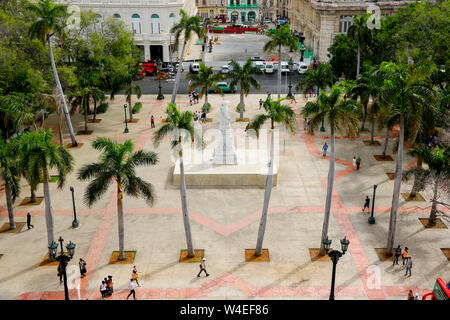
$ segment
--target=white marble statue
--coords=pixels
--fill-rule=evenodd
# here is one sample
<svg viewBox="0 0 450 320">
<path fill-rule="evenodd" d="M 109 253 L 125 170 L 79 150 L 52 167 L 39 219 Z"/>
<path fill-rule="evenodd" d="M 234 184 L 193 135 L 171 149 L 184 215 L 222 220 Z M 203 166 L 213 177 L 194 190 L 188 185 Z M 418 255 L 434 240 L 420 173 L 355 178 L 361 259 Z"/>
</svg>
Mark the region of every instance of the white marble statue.
<svg viewBox="0 0 450 320">
<path fill-rule="evenodd" d="M 220 131 L 216 137 L 216 141 L 217 141 L 213 156 L 213 163 L 221 165 L 237 165 L 237 156 L 233 141 L 233 136 L 231 131 L 230 122 L 230 118 L 228 114 L 228 101 L 223 100 L 220 108 Z"/>
</svg>

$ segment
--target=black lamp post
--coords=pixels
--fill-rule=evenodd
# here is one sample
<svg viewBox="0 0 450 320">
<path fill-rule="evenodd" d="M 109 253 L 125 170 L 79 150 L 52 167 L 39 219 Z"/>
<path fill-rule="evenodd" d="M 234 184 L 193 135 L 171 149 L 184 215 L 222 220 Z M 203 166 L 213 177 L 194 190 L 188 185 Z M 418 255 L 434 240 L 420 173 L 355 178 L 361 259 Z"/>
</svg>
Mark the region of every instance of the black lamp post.
<svg viewBox="0 0 450 320">
<path fill-rule="evenodd" d="M 373 187 L 374 188 L 373 192 L 372 205 L 371 211 L 371 215 L 368 219 L 368 223 L 371 224 L 375 224 L 375 218 L 373 217 L 374 211 L 375 196 L 376 192 L 377 185 L 375 183 Z"/>
<path fill-rule="evenodd" d="M 77 228 L 79 225 L 79 221 L 77 219 L 76 214 L 76 210 L 74 196 L 74 189 L 71 185 L 70 187 L 70 190 L 72 194 L 73 207 L 74 215 L 74 219 L 72 223 L 72 227 L 75 228 Z"/>
<path fill-rule="evenodd" d="M 63 273 L 64 284 L 65 300 L 70 300 L 69 295 L 67 283 L 67 279 L 66 268 L 68 263 L 72 258 L 74 254 L 75 248 L 76 245 L 70 241 L 66 247 L 67 251 L 67 254 L 64 253 L 63 238 L 59 237 L 58 241 L 60 242 L 61 251 L 59 256 L 56 256 L 57 252 L 58 244 L 53 241 L 52 244 L 48 247 L 50 251 L 50 258 L 55 259 L 59 262 L 59 268 L 58 266 L 59 271 Z"/>
<path fill-rule="evenodd" d="M 293 63 L 292 59 L 291 57 L 288 63 L 289 71 L 289 91 L 287 97 L 293 99 L 292 88 L 292 79 Z"/>
<path fill-rule="evenodd" d="M 306 49 L 304 48 L 306 47 L 301 47 L 300 49 L 301 55 L 300 62 L 303 62 L 304 60 L 304 53 Z"/>
<path fill-rule="evenodd" d="M 159 94 L 158 92 L 157 100 L 163 100 L 164 98 L 164 97 L 161 91 L 161 73 L 162 63 L 160 59 L 161 58 L 158 58 L 157 65 L 158 74 L 159 86 Z"/>
<path fill-rule="evenodd" d="M 325 132 L 324 123 L 324 119 L 323 117 L 320 129 L 321 132 Z"/>
<path fill-rule="evenodd" d="M 125 120 L 125 128 L 124 133 L 128 133 L 129 131 L 127 125 L 127 104 L 124 104 Z"/>
<path fill-rule="evenodd" d="M 332 277 L 331 288 L 329 299 L 330 300 L 335 300 L 334 292 L 335 284 L 335 278 L 336 266 L 339 259 L 343 255 L 344 255 L 348 248 L 349 242 L 346 238 L 345 236 L 341 241 L 340 239 L 342 252 L 337 250 L 333 250 L 329 251 L 330 250 L 330 246 L 332 241 L 328 239 L 328 236 L 323 242 L 325 249 L 325 251 L 331 259 L 333 263 Z"/>
</svg>

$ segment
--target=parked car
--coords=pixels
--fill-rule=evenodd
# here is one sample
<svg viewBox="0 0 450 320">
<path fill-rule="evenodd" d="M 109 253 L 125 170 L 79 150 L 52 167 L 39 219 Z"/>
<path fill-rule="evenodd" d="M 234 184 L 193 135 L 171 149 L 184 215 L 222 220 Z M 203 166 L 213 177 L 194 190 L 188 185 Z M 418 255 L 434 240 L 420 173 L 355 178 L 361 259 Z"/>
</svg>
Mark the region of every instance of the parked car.
<svg viewBox="0 0 450 320">
<path fill-rule="evenodd" d="M 283 61 L 281 63 L 281 72 L 282 74 L 287 73 L 289 73 L 290 69 L 289 71 L 289 64 L 287 62 Z"/>
<path fill-rule="evenodd" d="M 258 56 L 253 56 L 249 59 L 251 59 L 251 61 L 264 61 L 264 59 L 262 57 Z"/>
<path fill-rule="evenodd" d="M 308 69 L 308 65 L 305 63 L 300 62 L 298 68 L 298 73 L 300 74 L 305 73 Z"/>
<path fill-rule="evenodd" d="M 265 62 L 261 61 L 255 61 L 254 64 L 254 66 L 258 68 L 263 72 L 265 71 Z"/>
<path fill-rule="evenodd" d="M 223 93 L 235 93 L 235 89 L 234 87 L 230 88 L 227 82 L 217 82 L 216 85 L 221 89 Z M 212 88 L 209 88 L 208 92 L 213 93 L 211 92 L 215 92 L 216 91 Z"/>
<path fill-rule="evenodd" d="M 266 61 L 264 72 L 267 74 L 273 74 L 274 72 L 274 66 L 273 62 L 268 61 L 267 63 Z"/>
<path fill-rule="evenodd" d="M 192 62 L 192 72 L 198 72 L 200 68 L 199 64 L 198 62 L 194 62 L 193 64 Z"/>
<path fill-rule="evenodd" d="M 230 68 L 229 65 L 222 65 L 220 73 L 221 72 L 222 74 L 226 74 L 230 72 Z"/>
</svg>

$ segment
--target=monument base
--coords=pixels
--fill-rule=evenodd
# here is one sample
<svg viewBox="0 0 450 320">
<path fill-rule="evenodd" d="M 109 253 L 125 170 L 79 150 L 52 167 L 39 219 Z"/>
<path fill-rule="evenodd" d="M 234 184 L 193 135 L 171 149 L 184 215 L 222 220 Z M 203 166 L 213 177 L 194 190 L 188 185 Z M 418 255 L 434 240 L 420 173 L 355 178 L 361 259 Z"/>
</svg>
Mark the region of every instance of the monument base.
<svg viewBox="0 0 450 320">
<path fill-rule="evenodd" d="M 252 186 L 263 187 L 265 186 L 268 170 L 268 160 L 254 163 L 240 163 L 236 165 L 214 165 L 211 160 L 198 164 L 184 163 L 185 178 L 187 186 Z M 173 173 L 173 186 L 180 186 L 180 174 L 179 159 L 175 165 Z M 277 186 L 277 179 L 278 173 L 277 168 L 277 164 L 275 163 L 273 171 L 273 186 Z M 238 160 L 239 156 L 239 149 L 238 152 Z"/>
</svg>

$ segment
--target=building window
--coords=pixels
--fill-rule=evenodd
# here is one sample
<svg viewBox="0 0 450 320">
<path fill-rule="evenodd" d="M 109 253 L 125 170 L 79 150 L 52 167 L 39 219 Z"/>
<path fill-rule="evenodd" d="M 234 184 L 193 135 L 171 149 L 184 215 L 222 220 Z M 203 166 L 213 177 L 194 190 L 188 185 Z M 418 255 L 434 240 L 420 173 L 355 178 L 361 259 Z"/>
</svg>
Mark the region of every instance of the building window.
<svg viewBox="0 0 450 320">
<path fill-rule="evenodd" d="M 140 16 L 137 14 L 133 14 L 132 17 L 132 30 L 134 34 L 141 34 L 141 25 Z"/>
<path fill-rule="evenodd" d="M 153 14 L 151 17 L 151 30 L 153 34 L 159 34 L 160 32 L 160 27 L 159 16 L 157 14 Z"/>
<path fill-rule="evenodd" d="M 115 18 L 119 19 L 122 17 L 118 14 L 116 13 L 112 16 Z"/>
<path fill-rule="evenodd" d="M 169 15 L 169 31 L 171 30 L 174 24 L 175 15 L 172 13 Z"/>
<path fill-rule="evenodd" d="M 233 6 L 234 4 L 234 0 L 230 0 L 230 5 Z"/>
<path fill-rule="evenodd" d="M 340 16 L 339 31 L 339 33 L 347 33 L 348 29 L 353 23 L 353 21 L 352 16 Z"/>
<path fill-rule="evenodd" d="M 206 6 L 206 0 L 203 0 L 202 2 L 203 6 Z"/>
<path fill-rule="evenodd" d="M 250 5 L 251 5 L 251 0 L 247 0 L 247 4 Z"/>
</svg>

